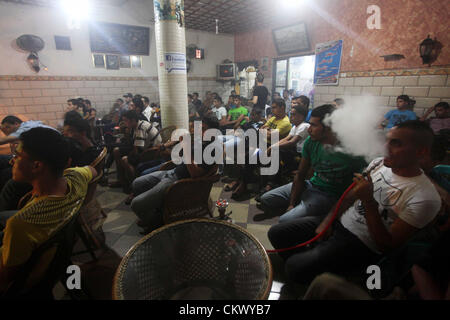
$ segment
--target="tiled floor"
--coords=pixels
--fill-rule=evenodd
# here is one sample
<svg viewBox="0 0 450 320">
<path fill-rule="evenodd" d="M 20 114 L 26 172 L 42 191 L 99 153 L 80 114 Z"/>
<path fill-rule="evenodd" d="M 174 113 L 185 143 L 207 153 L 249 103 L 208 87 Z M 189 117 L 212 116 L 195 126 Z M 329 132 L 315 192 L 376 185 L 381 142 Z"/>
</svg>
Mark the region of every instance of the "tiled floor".
<svg viewBox="0 0 450 320">
<path fill-rule="evenodd" d="M 96 262 L 84 263 L 81 268 L 84 273 L 89 294 L 91 298 L 104 299 L 110 299 L 112 278 L 121 259 L 134 244 L 143 237 L 139 232 L 143 230 L 136 225 L 137 217 L 124 202 L 127 195 L 120 189 L 98 186 L 97 199 L 107 215 L 103 228 L 106 238 L 106 244 L 111 250 L 105 253 L 101 253 L 100 259 Z M 262 211 L 257 208 L 254 198 L 255 194 L 249 195 L 249 199 L 237 202 L 231 199 L 231 192 L 223 192 L 224 182 L 218 182 L 213 187 L 210 195 L 212 200 L 226 199 L 230 202 L 227 212 L 232 211 L 231 217 L 234 223 L 245 228 L 260 241 L 266 249 L 273 249 L 267 237 L 267 232 L 270 226 L 278 222 L 278 217 L 266 217 Z M 284 299 L 291 299 L 296 298 L 283 290 L 284 279 L 282 273 L 282 262 L 272 262 L 274 270 L 274 279 L 269 299 L 275 300 Z M 87 256 L 81 256 L 77 259 L 82 262 Z M 218 216 L 217 208 L 213 216 Z M 114 180 L 114 177 L 109 179 Z"/>
</svg>

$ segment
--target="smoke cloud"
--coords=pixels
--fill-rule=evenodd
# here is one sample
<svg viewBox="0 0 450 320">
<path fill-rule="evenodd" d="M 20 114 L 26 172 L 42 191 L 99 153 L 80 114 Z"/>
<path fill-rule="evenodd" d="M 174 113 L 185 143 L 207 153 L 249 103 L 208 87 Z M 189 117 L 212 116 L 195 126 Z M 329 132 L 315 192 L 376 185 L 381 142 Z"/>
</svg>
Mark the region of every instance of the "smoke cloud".
<svg viewBox="0 0 450 320">
<path fill-rule="evenodd" d="M 385 134 L 378 126 L 383 118 L 385 111 L 376 104 L 373 97 L 344 97 L 345 105 L 336 110 L 332 115 L 324 120 L 325 124 L 330 125 L 340 141 L 340 145 L 335 150 L 357 156 L 363 156 L 368 163 L 378 157 L 384 156 L 385 152 L 384 143 L 385 145 Z"/>
</svg>

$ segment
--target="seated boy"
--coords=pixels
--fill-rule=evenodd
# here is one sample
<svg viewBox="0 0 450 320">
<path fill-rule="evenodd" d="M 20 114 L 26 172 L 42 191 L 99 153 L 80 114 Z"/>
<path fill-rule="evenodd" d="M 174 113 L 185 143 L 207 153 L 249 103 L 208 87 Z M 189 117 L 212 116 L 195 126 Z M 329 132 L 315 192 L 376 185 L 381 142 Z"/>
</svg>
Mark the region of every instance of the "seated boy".
<svg viewBox="0 0 450 320">
<path fill-rule="evenodd" d="M 20 139 L 13 162 L 13 177 L 15 181 L 30 183 L 33 187 L 30 199 L 20 211 L 8 211 L 0 213 L 0 218 L 6 223 L 0 255 L 0 292 L 4 291 L 14 279 L 20 267 L 25 264 L 32 254 L 34 250 L 47 240 L 70 219 L 80 208 L 86 195 L 89 181 L 95 177 L 97 173 L 94 168 L 89 167 L 73 168 L 65 170 L 69 160 L 69 153 L 68 146 L 62 135 L 55 130 L 44 128 L 34 128 L 21 134 Z M 51 261 L 52 256 L 46 256 L 44 261 L 33 272 L 28 282 L 28 286 L 32 287 L 41 277 Z"/>
</svg>

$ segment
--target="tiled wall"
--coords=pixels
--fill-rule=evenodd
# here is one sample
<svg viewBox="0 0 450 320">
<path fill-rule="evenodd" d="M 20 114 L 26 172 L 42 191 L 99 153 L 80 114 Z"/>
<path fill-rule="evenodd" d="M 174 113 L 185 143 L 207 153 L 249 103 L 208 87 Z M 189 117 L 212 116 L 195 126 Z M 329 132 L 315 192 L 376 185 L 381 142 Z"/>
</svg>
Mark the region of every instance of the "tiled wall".
<svg viewBox="0 0 450 320">
<path fill-rule="evenodd" d="M 50 125 L 55 126 L 60 122 L 64 114 L 67 99 L 78 97 L 83 97 L 90 100 L 100 116 L 107 113 L 115 100 L 127 92 L 136 93 L 149 97 L 152 103 L 159 101 L 158 82 L 157 77 L 138 78 L 86 77 L 39 77 L 17 76 L 0 76 L 0 119 L 9 114 L 17 115 L 24 119 L 41 120 Z M 215 78 L 207 77 L 193 77 L 188 79 L 188 92 L 198 92 L 202 98 L 206 91 L 218 92 L 225 100 L 232 89 L 228 83 L 224 84 L 216 82 Z"/>
<path fill-rule="evenodd" d="M 318 106 L 325 103 L 332 101 L 336 98 L 340 98 L 362 96 L 373 96 L 377 106 L 383 108 L 387 111 L 396 107 L 396 97 L 403 94 L 408 95 L 416 100 L 416 104 L 414 110 L 418 116 L 422 115 L 425 109 L 441 101 L 446 101 L 450 103 L 450 68 L 443 68 L 441 69 L 430 69 L 406 70 L 392 71 L 394 70 L 371 72 L 355 72 L 341 73 L 341 75 L 338 86 L 315 86 L 315 95 L 314 106 Z"/>
</svg>

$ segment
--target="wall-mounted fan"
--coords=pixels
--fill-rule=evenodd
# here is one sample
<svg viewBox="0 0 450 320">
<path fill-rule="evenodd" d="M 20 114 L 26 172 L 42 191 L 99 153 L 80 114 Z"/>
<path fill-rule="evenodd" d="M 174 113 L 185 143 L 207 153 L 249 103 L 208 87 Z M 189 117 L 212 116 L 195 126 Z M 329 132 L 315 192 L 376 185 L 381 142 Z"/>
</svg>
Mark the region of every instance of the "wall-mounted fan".
<svg viewBox="0 0 450 320">
<path fill-rule="evenodd" d="M 31 68 L 36 72 L 40 72 L 40 65 L 42 64 L 45 70 L 48 68 L 40 62 L 38 57 L 37 52 L 43 49 L 45 44 L 43 40 L 39 37 L 34 35 L 25 34 L 17 38 L 16 41 L 17 46 L 22 50 L 30 52 L 29 57 L 28 55 L 27 60 Z"/>
</svg>

